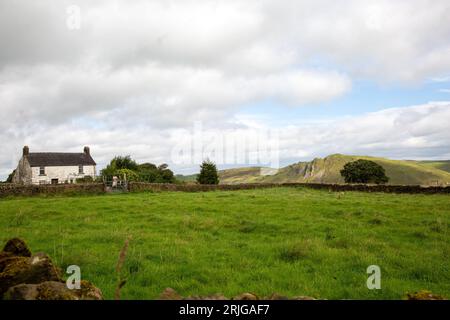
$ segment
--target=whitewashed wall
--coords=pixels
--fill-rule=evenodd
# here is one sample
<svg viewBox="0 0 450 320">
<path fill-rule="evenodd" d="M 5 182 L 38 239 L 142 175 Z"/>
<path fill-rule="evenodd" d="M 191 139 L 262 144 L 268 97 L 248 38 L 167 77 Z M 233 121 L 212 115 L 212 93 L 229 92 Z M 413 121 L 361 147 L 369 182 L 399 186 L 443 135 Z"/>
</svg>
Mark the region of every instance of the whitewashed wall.
<svg viewBox="0 0 450 320">
<path fill-rule="evenodd" d="M 44 183 L 51 183 L 51 179 L 58 179 L 58 183 L 70 182 L 71 178 L 72 179 L 82 178 L 86 176 L 96 177 L 96 166 L 83 166 L 83 174 L 78 174 L 79 170 L 79 166 L 50 166 L 45 168 L 45 175 L 40 176 L 40 167 L 32 167 L 32 184 L 38 184 L 42 181 Z"/>
</svg>

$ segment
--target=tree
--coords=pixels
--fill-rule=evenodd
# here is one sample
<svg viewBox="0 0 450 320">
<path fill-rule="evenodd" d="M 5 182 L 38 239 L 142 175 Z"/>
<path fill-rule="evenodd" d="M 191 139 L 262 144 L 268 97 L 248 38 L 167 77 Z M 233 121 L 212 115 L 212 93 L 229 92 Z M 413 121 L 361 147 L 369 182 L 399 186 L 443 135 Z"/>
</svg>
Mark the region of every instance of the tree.
<svg viewBox="0 0 450 320">
<path fill-rule="evenodd" d="M 370 183 L 383 184 L 388 182 L 389 178 L 386 176 L 384 168 L 378 164 L 372 161 L 360 159 L 355 161 L 347 163 L 344 167 L 340 172 L 346 183 Z"/>
<path fill-rule="evenodd" d="M 160 177 L 160 181 L 156 181 L 159 182 L 168 183 L 172 183 L 176 182 L 176 180 L 173 171 L 172 171 L 166 167 L 164 169 L 160 167 L 158 169 Z"/>
<path fill-rule="evenodd" d="M 128 155 L 124 157 L 120 156 L 115 157 L 115 158 L 111 161 L 115 163 L 115 167 L 118 169 L 127 169 L 135 171 L 138 169 L 138 165 L 137 162 L 132 159 L 130 159 L 132 158 Z"/>
<path fill-rule="evenodd" d="M 159 166 L 150 163 L 139 164 L 138 171 L 140 181 L 152 182 L 161 183 L 171 183 L 175 182 L 175 178 L 173 172 L 169 169 L 167 164 L 162 164 Z"/>
<path fill-rule="evenodd" d="M 174 183 L 176 179 L 175 180 L 174 174 L 169 168 L 168 170 L 168 165 L 164 163 L 157 167 L 158 173 L 158 177 L 156 182 L 167 183 Z"/>
<path fill-rule="evenodd" d="M 128 169 L 121 169 L 117 170 L 117 176 L 118 176 L 122 179 L 129 181 L 139 181 L 139 176 L 135 171 Z"/>
<path fill-rule="evenodd" d="M 133 171 L 137 171 L 138 169 L 138 164 L 128 155 L 126 156 L 117 156 L 113 158 L 107 166 L 107 167 L 102 170 L 101 173 L 102 176 L 112 176 L 117 175 L 119 170 L 124 169 L 132 170 Z"/>
<path fill-rule="evenodd" d="M 107 177 L 118 176 L 122 178 L 126 175 L 128 181 L 137 181 L 159 183 L 174 183 L 176 180 L 172 171 L 169 169 L 167 164 L 161 164 L 160 166 L 150 163 L 139 164 L 129 156 L 117 156 L 110 161 L 110 164 L 100 172 L 103 177 Z"/>
<path fill-rule="evenodd" d="M 155 164 L 149 163 L 143 163 L 138 166 L 138 170 L 142 172 L 149 171 L 157 170 L 157 166 Z"/>
<path fill-rule="evenodd" d="M 197 182 L 201 184 L 218 184 L 219 182 L 218 172 L 217 168 L 215 164 L 209 160 L 204 160 L 200 167 L 201 168 L 200 173 L 197 177 Z"/>
</svg>

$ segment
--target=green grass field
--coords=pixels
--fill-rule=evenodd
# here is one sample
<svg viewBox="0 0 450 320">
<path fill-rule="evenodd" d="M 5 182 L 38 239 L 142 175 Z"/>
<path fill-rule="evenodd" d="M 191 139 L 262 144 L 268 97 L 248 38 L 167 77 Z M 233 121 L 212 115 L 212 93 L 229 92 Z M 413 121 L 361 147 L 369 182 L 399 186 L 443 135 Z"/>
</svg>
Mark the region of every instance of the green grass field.
<svg viewBox="0 0 450 320">
<path fill-rule="evenodd" d="M 289 296 L 304 295 L 327 299 L 400 299 L 408 292 L 427 289 L 450 298 L 450 197 L 446 195 L 404 195 L 350 192 L 338 193 L 300 188 L 276 188 L 269 189 L 223 192 L 189 193 L 174 192 L 121 194 L 96 196 L 15 198 L 0 200 L 0 235 L 3 242 L 12 237 L 20 237 L 26 240 L 33 252 L 46 251 L 61 268 L 74 264 L 81 266 L 82 278 L 89 280 L 102 289 L 106 298 L 112 298 L 117 281 L 115 267 L 119 252 L 127 236 L 132 236 L 123 273 L 129 279 L 122 291 L 122 299 L 155 299 L 167 287 L 172 287 L 183 295 L 222 293 L 230 297 L 243 292 L 252 292 L 263 296 L 275 292 Z M 366 286 L 366 268 L 373 264 L 381 266 L 381 290 L 368 290 Z"/>
</svg>

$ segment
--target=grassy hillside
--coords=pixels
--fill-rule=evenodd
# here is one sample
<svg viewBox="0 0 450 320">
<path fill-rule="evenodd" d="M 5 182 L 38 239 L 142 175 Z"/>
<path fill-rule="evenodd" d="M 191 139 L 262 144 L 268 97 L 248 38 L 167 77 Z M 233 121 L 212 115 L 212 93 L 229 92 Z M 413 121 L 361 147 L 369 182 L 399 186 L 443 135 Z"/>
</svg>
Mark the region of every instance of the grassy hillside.
<svg viewBox="0 0 450 320">
<path fill-rule="evenodd" d="M 445 171 L 450 173 L 450 160 L 441 160 L 437 161 L 418 161 L 416 162 L 422 165 L 434 168 Z"/>
<path fill-rule="evenodd" d="M 269 168 L 253 167 L 245 167 L 241 168 L 237 168 L 222 170 L 219 171 L 219 180 L 223 183 L 231 184 L 240 183 L 247 183 L 258 182 L 261 178 L 261 170 L 265 169 L 270 170 Z M 177 175 L 176 177 L 179 181 L 186 182 L 192 182 L 196 181 L 197 174 L 190 175 Z"/>
<path fill-rule="evenodd" d="M 244 168 L 239 168 L 224 170 L 219 171 L 219 180 L 223 183 L 235 184 L 236 183 L 253 183 L 258 182 L 261 178 L 261 173 L 262 167 L 246 167 Z"/>
<path fill-rule="evenodd" d="M 444 168 L 446 164 L 450 164 L 450 162 L 427 162 L 427 163 L 415 161 L 393 160 L 382 158 L 363 156 L 353 156 L 337 154 L 322 158 L 317 158 L 310 162 L 300 162 L 280 169 L 277 174 L 269 176 L 262 176 L 258 168 L 253 168 L 249 170 L 245 168 L 238 169 L 224 170 L 221 174 L 221 183 L 269 182 L 274 183 L 297 182 L 326 183 L 343 183 L 344 181 L 340 174 L 340 171 L 346 163 L 360 159 L 365 159 L 374 161 L 384 167 L 387 175 L 390 179 L 389 184 L 416 185 L 432 185 L 450 183 L 450 173 L 438 168 Z"/>
<path fill-rule="evenodd" d="M 47 252 L 64 271 L 68 265 L 79 264 L 83 279 L 88 279 L 101 288 L 106 298 L 112 299 L 117 282 L 115 268 L 120 249 L 128 236 L 132 236 L 123 271 L 127 281 L 121 292 L 122 299 L 155 299 L 167 287 L 172 287 L 183 295 L 222 293 L 229 297 L 245 292 L 253 292 L 264 296 L 275 292 L 291 296 L 304 295 L 330 299 L 401 299 L 405 293 L 425 289 L 450 297 L 449 258 L 450 201 L 448 195 L 403 195 L 349 192 L 345 194 L 299 188 L 276 188 L 272 189 L 226 192 L 190 193 L 177 192 L 124 194 L 94 196 L 34 198 L 22 198 L 0 201 L 0 245 L 12 237 L 23 237 L 34 252 Z M 366 268 L 374 264 L 379 265 L 382 273 L 382 290 L 368 290 Z"/>
</svg>

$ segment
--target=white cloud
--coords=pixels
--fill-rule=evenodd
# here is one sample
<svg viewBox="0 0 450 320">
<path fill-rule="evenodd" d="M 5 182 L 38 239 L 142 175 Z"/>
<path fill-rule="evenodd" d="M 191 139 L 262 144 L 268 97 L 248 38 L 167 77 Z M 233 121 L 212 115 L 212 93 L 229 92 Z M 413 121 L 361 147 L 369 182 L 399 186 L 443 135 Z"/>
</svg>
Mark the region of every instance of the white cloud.
<svg viewBox="0 0 450 320">
<path fill-rule="evenodd" d="M 437 83 L 446 82 L 450 82 L 450 76 L 446 76 L 448 77 L 440 77 L 429 79 L 433 82 L 439 82 Z"/>
<path fill-rule="evenodd" d="M 286 159 L 295 159 L 297 151 L 305 151 L 309 154 L 323 156 L 334 153 L 358 154 L 367 155 L 376 155 L 394 158 L 410 159 L 431 158 L 445 159 L 450 157 L 450 133 L 448 129 L 448 122 L 450 118 L 450 102 L 431 102 L 424 105 L 388 109 L 359 116 L 347 117 L 322 123 L 299 127 L 292 126 L 282 132 L 280 145 L 287 151 L 282 156 Z"/>
<path fill-rule="evenodd" d="M 4 102 L 0 108 L 7 115 L 3 126 L 19 125 L 23 123 L 44 122 L 48 124 L 84 117 L 89 117 L 103 124 L 111 123 L 111 119 L 119 115 L 122 122 L 127 123 L 146 120 L 147 125 L 162 126 L 181 126 L 196 119 L 207 121 L 226 115 L 240 105 L 272 98 L 287 104 L 295 105 L 330 100 L 349 90 L 351 85 L 350 80 L 344 75 L 334 72 L 323 72 L 296 70 L 261 76 L 247 76 L 226 74 L 221 69 L 204 69 L 181 66 L 164 67 L 154 63 L 145 65 L 130 67 L 126 69 L 113 69 L 89 65 L 70 68 L 62 66 L 41 66 L 24 68 L 9 68 L 0 73 L 0 100 Z"/>
<path fill-rule="evenodd" d="M 281 165 L 335 153 L 370 155 L 404 159 L 450 159 L 450 133 L 448 129 L 448 119 L 450 119 L 450 102 L 432 102 L 423 105 L 388 109 L 363 115 L 323 121 L 301 126 L 292 125 L 284 127 L 274 127 L 260 119 L 239 118 L 233 127 L 220 128 L 204 125 L 203 134 L 205 146 L 216 137 L 223 135 L 243 139 L 249 139 L 256 129 L 262 132 L 266 131 L 278 132 Z M 187 165 L 176 165 L 171 162 L 174 148 L 182 143 L 190 143 L 194 122 L 184 129 L 156 129 L 139 123 L 130 130 L 126 127 L 109 128 L 91 127 L 85 124 L 74 123 L 68 125 L 36 126 L 25 132 L 14 130 L 0 132 L 1 141 L 9 141 L 4 146 L 0 159 L 3 170 L 0 175 L 6 175 L 16 164 L 21 152 L 21 147 L 26 144 L 31 146 L 31 151 L 80 151 L 83 145 L 90 145 L 94 157 L 102 168 L 114 155 L 131 155 L 140 162 L 148 161 L 158 163 L 168 162 L 175 171 L 180 172 L 197 170 L 197 164 Z M 249 163 L 242 161 L 242 166 Z"/>
</svg>

